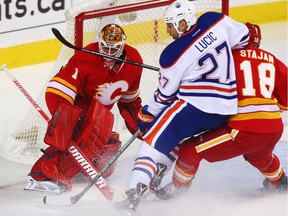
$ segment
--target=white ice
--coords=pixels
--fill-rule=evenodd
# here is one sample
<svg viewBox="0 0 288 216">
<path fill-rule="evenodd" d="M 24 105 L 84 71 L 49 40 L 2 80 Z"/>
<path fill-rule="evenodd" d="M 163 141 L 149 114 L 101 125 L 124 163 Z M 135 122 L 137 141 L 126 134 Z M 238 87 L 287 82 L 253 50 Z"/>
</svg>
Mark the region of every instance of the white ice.
<svg viewBox="0 0 288 216">
<path fill-rule="evenodd" d="M 263 176 L 246 162 L 241 156 L 230 160 L 211 164 L 204 161 L 202 162 L 198 173 L 189 191 L 180 198 L 168 201 L 143 201 L 137 211 L 137 215 L 142 216 L 152 215 L 157 216 L 232 216 L 287 216 L 287 194 L 262 194 L 258 192 L 262 186 Z M 77 216 L 81 215 L 86 216 L 106 215 L 113 216 L 119 215 L 118 211 L 113 207 L 112 203 L 107 201 L 97 189 L 92 187 L 79 202 L 73 205 L 57 207 L 44 205 L 42 201 L 44 194 L 37 192 L 30 192 L 24 191 L 26 177 L 31 167 L 10 162 L 0 158 L 0 215 L 5 216 Z M 0 146 L 17 125 L 30 106 L 27 100 L 4 73 L 0 73 L 0 99 L 1 103 L 0 118 Z M 263 38 L 261 47 L 276 55 L 280 59 L 287 64 L 287 22 L 261 25 Z M 34 98 L 37 96 L 53 66 L 53 61 L 37 65 L 14 69 L 10 71 Z M 128 183 L 134 157 L 139 142 L 135 141 L 119 159 L 117 165 L 115 173 L 107 181 L 117 189 L 125 189 Z M 275 152 L 279 157 L 286 173 L 288 173 L 287 166 L 287 112 L 283 116 L 286 123 L 285 130 L 281 139 L 276 147 Z M 75 184 L 73 191 L 67 195 L 73 195 L 81 190 L 87 183 Z M 129 137 L 128 132 L 123 132 L 122 139 L 124 143 Z M 171 177 L 171 172 L 164 180 L 166 184 Z"/>
</svg>

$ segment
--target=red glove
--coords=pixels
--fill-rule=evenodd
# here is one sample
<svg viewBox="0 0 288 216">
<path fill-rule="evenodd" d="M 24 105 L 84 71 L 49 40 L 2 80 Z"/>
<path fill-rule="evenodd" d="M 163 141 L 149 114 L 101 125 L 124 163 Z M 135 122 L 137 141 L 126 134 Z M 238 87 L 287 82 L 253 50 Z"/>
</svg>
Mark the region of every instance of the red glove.
<svg viewBox="0 0 288 216">
<path fill-rule="evenodd" d="M 143 106 L 141 105 L 142 101 L 140 97 L 137 98 L 137 99 L 129 103 L 119 102 L 117 104 L 119 111 L 125 122 L 125 125 L 132 135 L 133 134 L 138 130 L 137 119 L 138 121 L 138 115 L 139 109 Z"/>
<path fill-rule="evenodd" d="M 247 45 L 253 46 L 258 48 L 260 45 L 262 36 L 261 38 L 261 31 L 259 26 L 255 24 L 252 24 L 248 22 L 246 23 L 245 24 L 249 30 L 250 35 L 249 44 Z"/>
</svg>

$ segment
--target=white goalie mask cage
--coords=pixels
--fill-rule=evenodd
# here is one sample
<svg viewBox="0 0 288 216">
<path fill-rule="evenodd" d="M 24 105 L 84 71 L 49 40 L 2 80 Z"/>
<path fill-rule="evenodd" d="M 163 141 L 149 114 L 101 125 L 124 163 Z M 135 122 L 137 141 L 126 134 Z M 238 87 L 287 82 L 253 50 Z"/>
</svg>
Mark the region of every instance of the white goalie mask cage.
<svg viewBox="0 0 288 216">
<path fill-rule="evenodd" d="M 185 20 L 188 26 L 188 29 L 186 30 L 189 30 L 191 26 L 195 24 L 197 20 L 196 13 L 196 8 L 193 2 L 186 0 L 178 0 L 174 2 L 169 6 L 167 8 L 165 11 L 164 16 L 164 21 L 167 25 L 167 23 L 172 23 L 179 34 L 181 34 L 184 32 L 179 32 L 178 27 L 179 29 L 179 22 L 183 20 Z"/>
<path fill-rule="evenodd" d="M 123 51 L 125 43 L 126 43 L 126 36 L 123 29 L 118 25 L 116 24 L 109 24 L 105 26 L 104 26 L 100 32 L 99 31 L 98 37 L 99 51 L 104 54 L 115 57 L 120 57 Z M 105 67 L 109 67 L 110 69 L 114 66 L 115 60 L 110 59 L 104 57 L 104 65 Z"/>
</svg>

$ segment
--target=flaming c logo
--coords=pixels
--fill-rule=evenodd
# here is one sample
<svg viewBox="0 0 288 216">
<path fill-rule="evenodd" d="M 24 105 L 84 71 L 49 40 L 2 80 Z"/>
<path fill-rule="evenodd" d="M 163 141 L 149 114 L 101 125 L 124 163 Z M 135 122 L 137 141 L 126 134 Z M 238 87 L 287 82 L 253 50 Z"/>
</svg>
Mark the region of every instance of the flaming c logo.
<svg viewBox="0 0 288 216">
<path fill-rule="evenodd" d="M 114 103 L 119 100 L 119 99 L 128 89 L 128 83 L 122 80 L 123 81 L 118 81 L 114 83 L 105 83 L 99 86 L 95 89 L 96 91 L 96 99 L 100 101 L 103 105 L 110 105 Z"/>
</svg>

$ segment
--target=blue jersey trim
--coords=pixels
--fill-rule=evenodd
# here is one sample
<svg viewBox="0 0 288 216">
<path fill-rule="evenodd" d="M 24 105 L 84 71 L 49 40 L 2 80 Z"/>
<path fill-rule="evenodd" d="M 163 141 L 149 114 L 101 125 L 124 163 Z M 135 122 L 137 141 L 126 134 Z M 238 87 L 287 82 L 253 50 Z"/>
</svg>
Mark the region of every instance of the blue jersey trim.
<svg viewBox="0 0 288 216">
<path fill-rule="evenodd" d="M 237 98 L 237 94 L 231 96 L 227 96 L 213 93 L 194 93 L 188 92 L 190 93 L 183 92 L 179 92 L 179 95 L 187 97 L 191 96 L 196 97 L 205 97 L 220 98 L 231 100 L 235 99 Z"/>
</svg>

